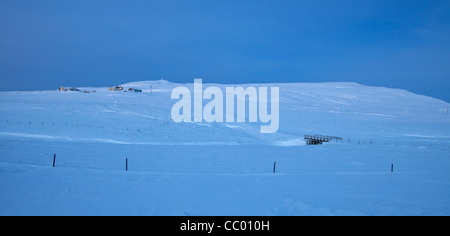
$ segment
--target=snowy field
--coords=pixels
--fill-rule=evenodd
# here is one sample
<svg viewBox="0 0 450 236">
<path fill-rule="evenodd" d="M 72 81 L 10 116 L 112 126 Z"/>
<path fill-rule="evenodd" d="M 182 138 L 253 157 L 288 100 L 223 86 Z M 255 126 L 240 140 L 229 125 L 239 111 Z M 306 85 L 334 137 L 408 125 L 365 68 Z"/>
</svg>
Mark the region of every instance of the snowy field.
<svg viewBox="0 0 450 236">
<path fill-rule="evenodd" d="M 178 101 L 169 99 L 172 89 L 181 85 L 162 81 L 149 81 L 124 84 L 124 88 L 143 89 L 142 93 L 108 91 L 108 88 L 79 88 L 93 93 L 48 91 L 0 93 L 0 215 L 332 215 L 450 215 L 450 117 L 447 110 L 450 104 L 439 100 L 396 89 L 370 87 L 352 83 L 297 84 L 257 84 L 241 86 L 280 86 L 280 128 L 276 134 L 259 134 L 260 123 L 173 123 L 170 116 L 171 107 Z M 305 134 L 319 134 L 343 137 L 344 141 L 315 146 L 305 146 L 303 139 Z M 56 153 L 56 168 L 51 166 Z M 128 158 L 128 171 L 124 170 Z M 216 85 L 225 90 L 226 85 Z M 276 173 L 272 172 L 276 161 Z"/>
</svg>

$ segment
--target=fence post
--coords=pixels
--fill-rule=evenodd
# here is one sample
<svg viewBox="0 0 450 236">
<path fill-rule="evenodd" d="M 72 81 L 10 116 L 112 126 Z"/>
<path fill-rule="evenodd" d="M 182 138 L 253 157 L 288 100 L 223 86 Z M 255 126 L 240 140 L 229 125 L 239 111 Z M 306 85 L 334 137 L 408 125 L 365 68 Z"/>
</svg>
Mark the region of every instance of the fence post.
<svg viewBox="0 0 450 236">
<path fill-rule="evenodd" d="M 126 172 L 128 169 L 128 159 L 126 157 Z"/>
<path fill-rule="evenodd" d="M 55 167 L 56 155 L 57 154 L 54 154 L 53 163 L 53 167 Z"/>
<path fill-rule="evenodd" d="M 276 162 L 274 162 L 273 173 L 277 172 L 276 171 Z"/>
</svg>

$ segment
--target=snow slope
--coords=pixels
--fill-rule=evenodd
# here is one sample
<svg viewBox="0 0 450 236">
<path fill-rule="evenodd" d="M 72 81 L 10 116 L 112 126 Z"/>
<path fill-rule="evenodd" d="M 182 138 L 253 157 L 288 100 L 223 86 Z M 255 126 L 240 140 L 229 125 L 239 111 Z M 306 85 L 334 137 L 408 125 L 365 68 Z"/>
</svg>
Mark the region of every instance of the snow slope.
<svg viewBox="0 0 450 236">
<path fill-rule="evenodd" d="M 164 81 L 145 81 L 123 84 L 124 88 L 142 89 L 143 93 L 111 92 L 106 88 L 80 88 L 97 93 L 47 91 L 25 92 L 0 92 L 0 215 L 450 215 L 450 117 L 447 113 L 448 103 L 402 90 L 367 86 L 352 83 L 294 84 L 256 84 L 240 86 L 280 86 L 280 128 L 276 134 L 260 134 L 258 123 L 173 123 L 170 118 L 171 107 L 177 101 L 169 99 L 172 89 L 181 85 Z M 305 134 L 320 134 L 344 137 L 344 141 L 315 146 L 304 146 L 303 138 Z M 276 173 L 272 173 L 274 162 L 278 163 Z M 125 158 L 128 158 L 128 172 L 125 172 Z M 51 166 L 56 153 L 56 168 Z M 227 85 L 216 85 L 224 90 Z M 193 89 L 192 84 L 183 85 Z M 204 88 L 213 84 L 203 84 Z"/>
</svg>

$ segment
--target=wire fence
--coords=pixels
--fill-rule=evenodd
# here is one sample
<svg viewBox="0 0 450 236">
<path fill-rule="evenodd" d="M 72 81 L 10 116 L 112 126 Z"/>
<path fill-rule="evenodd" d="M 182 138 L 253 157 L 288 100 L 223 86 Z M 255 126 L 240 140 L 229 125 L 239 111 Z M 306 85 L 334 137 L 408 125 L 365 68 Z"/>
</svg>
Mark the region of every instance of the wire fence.
<svg viewBox="0 0 450 236">
<path fill-rule="evenodd" d="M 89 124 L 78 122 L 45 121 L 17 120 L 5 120 L 0 126 L 14 127 L 12 126 L 21 127 L 30 127 L 63 128 L 89 129 L 97 130 L 125 132 L 146 133 L 154 131 L 155 127 L 149 127 L 151 126 L 143 127 L 128 127 L 121 125 L 115 125 Z M 161 122 L 161 125 L 168 123 Z"/>
<path fill-rule="evenodd" d="M 154 134 L 162 131 L 169 132 L 173 131 L 176 128 L 166 128 L 170 121 L 162 121 L 154 122 L 146 126 L 140 126 L 136 125 L 132 126 L 117 125 L 111 124 L 88 123 L 78 122 L 31 120 L 17 120 L 7 119 L 0 122 L 0 127 L 19 128 L 36 127 L 43 127 L 47 129 L 51 128 L 60 129 L 74 129 L 78 131 L 89 130 L 93 132 L 132 133 L 139 134 Z M 433 140 L 407 140 L 399 138 L 399 139 L 392 138 L 388 139 L 380 138 L 349 138 L 335 139 L 334 141 L 341 144 L 364 145 L 373 145 L 394 146 L 401 147 L 424 148 L 430 148 L 434 145 L 439 145 L 439 141 Z M 204 129 L 209 129 L 206 127 L 201 127 Z M 307 144 L 307 140 L 305 138 L 305 144 Z"/>
</svg>

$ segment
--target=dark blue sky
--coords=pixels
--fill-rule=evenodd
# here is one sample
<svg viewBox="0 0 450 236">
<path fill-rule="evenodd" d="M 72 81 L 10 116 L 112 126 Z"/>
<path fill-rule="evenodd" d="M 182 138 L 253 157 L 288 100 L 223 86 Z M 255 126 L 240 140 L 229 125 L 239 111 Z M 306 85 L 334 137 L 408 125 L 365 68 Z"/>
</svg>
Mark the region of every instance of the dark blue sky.
<svg viewBox="0 0 450 236">
<path fill-rule="evenodd" d="M 372 85 L 400 88 L 450 101 L 450 1 L 413 1 L 378 0 L 370 1 L 359 0 L 351 1 L 322 0 L 308 1 L 256 0 L 196 1 L 166 0 L 162 1 L 122 0 L 0 0 L 0 78 L 2 82 L 1 90 L 30 90 L 55 89 L 62 85 L 73 86 L 108 86 L 134 81 L 164 79 L 176 82 L 193 82 L 193 78 L 203 78 L 205 82 L 234 83 L 269 82 L 324 82 L 349 81 Z"/>
</svg>

